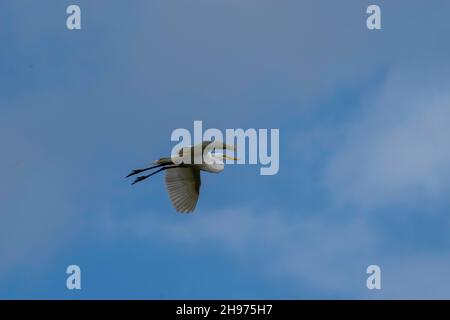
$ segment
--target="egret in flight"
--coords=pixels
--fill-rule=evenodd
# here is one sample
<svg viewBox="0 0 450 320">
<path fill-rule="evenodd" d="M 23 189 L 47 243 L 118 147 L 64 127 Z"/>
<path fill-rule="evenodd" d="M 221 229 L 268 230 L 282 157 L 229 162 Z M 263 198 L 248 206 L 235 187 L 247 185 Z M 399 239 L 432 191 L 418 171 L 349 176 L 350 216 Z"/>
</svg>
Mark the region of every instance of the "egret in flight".
<svg viewBox="0 0 450 320">
<path fill-rule="evenodd" d="M 235 160 L 239 159 L 229 156 L 224 153 L 215 152 L 215 150 L 229 150 L 236 151 L 236 148 L 219 141 L 205 141 L 201 143 L 190 147 L 183 148 L 178 151 L 177 156 L 171 157 L 164 157 L 153 162 L 154 165 L 146 168 L 138 169 L 133 170 L 126 178 L 145 172 L 149 170 L 159 168 L 151 173 L 146 175 L 139 176 L 134 180 L 133 185 L 144 180 L 161 171 L 166 171 L 165 177 L 165 181 L 169 197 L 174 207 L 178 212 L 185 213 L 191 212 L 195 209 L 199 195 L 201 182 L 200 171 L 218 173 L 224 170 L 224 159 Z M 191 161 L 183 161 L 188 158 Z"/>
</svg>

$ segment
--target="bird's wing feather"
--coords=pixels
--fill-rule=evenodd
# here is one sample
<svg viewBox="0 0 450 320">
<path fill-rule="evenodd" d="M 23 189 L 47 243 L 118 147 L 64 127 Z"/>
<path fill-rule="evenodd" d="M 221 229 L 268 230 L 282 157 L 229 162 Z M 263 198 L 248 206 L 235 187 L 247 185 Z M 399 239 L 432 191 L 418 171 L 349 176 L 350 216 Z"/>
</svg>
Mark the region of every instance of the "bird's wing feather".
<svg viewBox="0 0 450 320">
<path fill-rule="evenodd" d="M 178 212 L 188 213 L 194 210 L 198 200 L 201 181 L 200 178 L 200 170 L 192 167 L 178 167 L 172 168 L 166 170 L 165 180 L 170 199 L 173 205 Z"/>
</svg>

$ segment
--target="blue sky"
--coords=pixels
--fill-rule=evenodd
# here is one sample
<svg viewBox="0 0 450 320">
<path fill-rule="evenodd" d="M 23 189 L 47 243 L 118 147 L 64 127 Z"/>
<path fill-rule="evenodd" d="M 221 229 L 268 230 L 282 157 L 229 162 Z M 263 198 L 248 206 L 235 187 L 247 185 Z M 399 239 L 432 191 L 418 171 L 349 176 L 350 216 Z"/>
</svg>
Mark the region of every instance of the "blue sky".
<svg viewBox="0 0 450 320">
<path fill-rule="evenodd" d="M 120 298 L 127 299 L 214 298 L 357 299 L 402 298 L 450 298 L 450 200 L 450 128 L 450 57 L 448 1 L 312 1 L 80 1 L 5 1 L 0 2 L 0 176 L 0 298 Z M 171 152 L 170 133 L 177 128 L 193 129 L 193 120 L 202 120 L 205 128 L 280 128 L 280 172 L 273 176 L 260 176 L 258 166 L 228 166 L 221 175 L 203 175 L 203 188 L 195 214 L 176 215 L 165 192 L 162 175 L 133 187 L 123 177 L 131 170 Z M 382 9 L 382 31 L 368 31 L 365 24 L 367 5 L 377 3 Z M 78 4 L 82 11 L 82 31 L 67 31 L 65 9 L 70 4 Z M 366 266 L 377 263 L 382 269 L 382 291 L 369 291 L 366 287 Z M 82 291 L 66 290 L 66 266 L 77 263 L 82 269 Z"/>
</svg>

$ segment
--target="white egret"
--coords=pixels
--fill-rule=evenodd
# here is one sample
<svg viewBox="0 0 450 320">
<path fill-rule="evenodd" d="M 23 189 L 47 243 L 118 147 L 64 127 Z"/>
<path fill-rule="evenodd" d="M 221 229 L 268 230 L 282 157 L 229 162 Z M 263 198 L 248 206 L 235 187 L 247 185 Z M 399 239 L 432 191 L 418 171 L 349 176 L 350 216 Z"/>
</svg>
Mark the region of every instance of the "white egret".
<svg viewBox="0 0 450 320">
<path fill-rule="evenodd" d="M 153 162 L 154 166 L 133 170 L 126 178 L 152 169 L 159 168 L 159 169 L 147 175 L 137 177 L 132 184 L 135 184 L 146 179 L 155 174 L 162 171 L 166 170 L 165 180 L 170 199 L 174 207 L 178 212 L 187 213 L 191 212 L 195 209 L 199 195 L 201 182 L 200 171 L 204 171 L 214 173 L 218 173 L 224 170 L 224 159 L 237 160 L 239 159 L 224 154 L 215 152 L 216 149 L 236 151 L 236 148 L 219 141 L 205 141 L 199 144 L 179 150 L 178 155 L 173 157 L 165 157 Z"/>
</svg>

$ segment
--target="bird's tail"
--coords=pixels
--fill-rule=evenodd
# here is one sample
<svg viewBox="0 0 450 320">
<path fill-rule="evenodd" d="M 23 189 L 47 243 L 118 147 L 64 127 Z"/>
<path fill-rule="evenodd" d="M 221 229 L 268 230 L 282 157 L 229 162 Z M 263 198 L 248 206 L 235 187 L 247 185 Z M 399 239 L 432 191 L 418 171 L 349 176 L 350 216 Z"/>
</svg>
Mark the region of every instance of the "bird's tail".
<svg viewBox="0 0 450 320">
<path fill-rule="evenodd" d="M 171 158 L 169 157 L 163 157 L 153 162 L 152 163 L 152 164 L 165 165 L 173 164 L 173 162 Z"/>
</svg>

